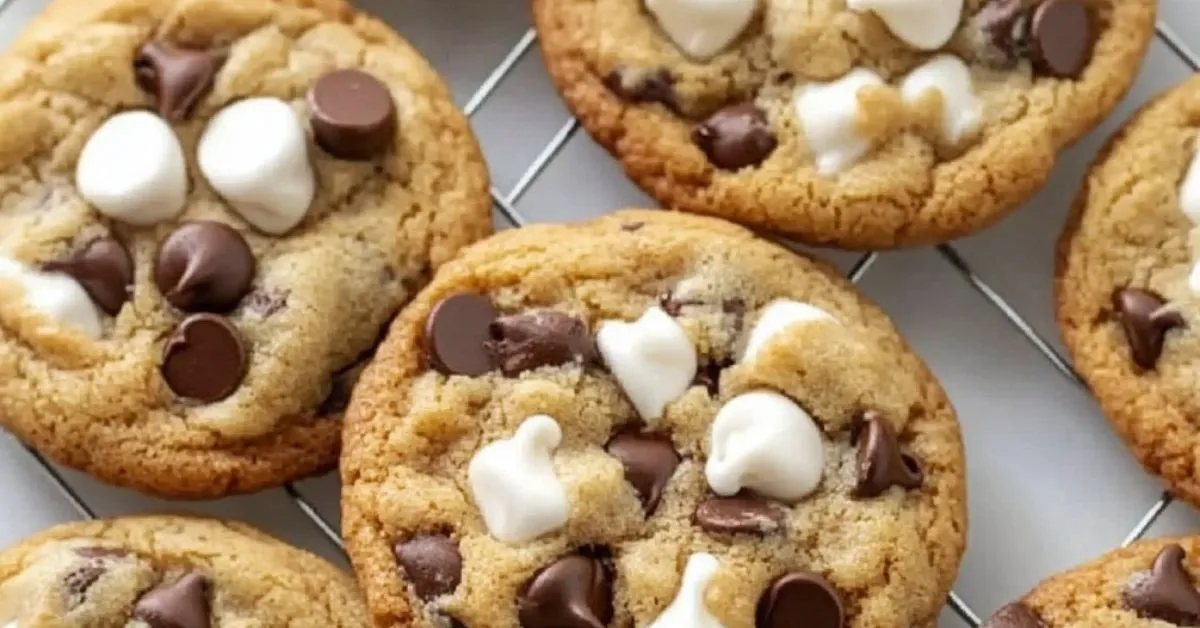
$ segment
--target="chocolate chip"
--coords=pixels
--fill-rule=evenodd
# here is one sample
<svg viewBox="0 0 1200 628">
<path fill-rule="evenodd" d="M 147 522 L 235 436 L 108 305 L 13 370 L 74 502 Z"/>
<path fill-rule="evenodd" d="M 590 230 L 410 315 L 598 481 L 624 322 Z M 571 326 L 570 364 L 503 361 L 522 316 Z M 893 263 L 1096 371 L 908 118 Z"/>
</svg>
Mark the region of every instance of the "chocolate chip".
<svg viewBox="0 0 1200 628">
<path fill-rule="evenodd" d="M 1170 544 L 1160 551 L 1154 560 L 1151 570 L 1135 573 L 1126 585 L 1123 595 L 1126 605 L 1144 618 L 1158 619 L 1178 625 L 1200 626 L 1200 596 L 1183 564 L 1185 550 L 1177 544 Z"/>
<path fill-rule="evenodd" d="M 736 170 L 761 164 L 776 148 L 777 142 L 765 113 L 751 102 L 723 108 L 692 129 L 692 140 L 705 154 L 713 165 L 724 170 Z"/>
<path fill-rule="evenodd" d="M 92 547 L 82 547 L 73 549 L 75 554 L 82 557 L 89 558 L 121 558 L 131 555 L 128 551 L 118 548 Z"/>
<path fill-rule="evenodd" d="M 710 498 L 701 503 L 694 513 L 694 520 L 704 531 L 717 534 L 745 534 L 762 536 L 776 532 L 782 528 L 787 513 L 783 509 L 763 499 L 752 496 L 737 496 L 728 498 L 714 497 Z"/>
<path fill-rule="evenodd" d="M 197 572 L 190 572 L 174 582 L 161 585 L 143 595 L 134 606 L 133 617 L 142 620 L 152 628 L 210 628 L 209 579 Z"/>
<path fill-rule="evenodd" d="M 63 580 L 66 599 L 65 603 L 70 608 L 77 606 L 85 599 L 88 591 L 100 578 L 103 574 L 107 572 L 107 568 L 96 562 L 90 562 L 67 573 Z"/>
<path fill-rule="evenodd" d="M 244 298 L 242 302 L 246 311 L 257 315 L 264 320 L 269 318 L 287 306 L 290 292 L 286 290 L 260 289 L 252 292 Z"/>
<path fill-rule="evenodd" d="M 224 55 L 216 52 L 180 49 L 161 42 L 151 41 L 142 46 L 134 64 L 136 78 L 141 88 L 156 96 L 159 115 L 171 121 L 179 121 L 187 117 L 201 97 L 211 88 L 216 75 L 224 61 Z"/>
<path fill-rule="evenodd" d="M 980 628 L 1043 628 L 1043 624 L 1034 612 L 1022 603 L 1011 603 L 997 610 Z"/>
<path fill-rule="evenodd" d="M 405 542 L 397 544 L 394 549 L 394 554 L 401 569 L 419 597 L 426 600 L 453 593 L 461 581 L 462 559 L 456 542 L 447 536 L 438 534 L 417 536 Z"/>
<path fill-rule="evenodd" d="M 485 296 L 469 293 L 461 293 L 445 298 L 434 307 L 426 322 L 424 344 L 425 352 L 430 364 L 439 371 L 447 375 L 479 376 L 493 369 L 492 356 L 485 345 L 490 339 L 490 325 L 500 315 Z"/>
<path fill-rule="evenodd" d="M 636 222 L 624 223 L 621 226 L 621 230 L 630 233 L 638 231 L 644 227 L 646 223 L 638 221 L 640 222 Z"/>
<path fill-rule="evenodd" d="M 681 460 L 672 443 L 667 437 L 631 432 L 624 432 L 613 437 L 605 447 L 606 451 L 621 462 L 624 467 L 626 481 L 633 486 L 642 502 L 647 517 L 653 514 L 661 499 L 664 490 Z"/>
<path fill-rule="evenodd" d="M 239 333 L 230 321 L 220 316 L 209 314 L 195 314 L 182 321 L 164 347 L 161 368 L 161 373 L 169 388 L 180 398 L 207 403 L 217 402 L 231 395 L 240 385 L 247 372 L 247 351 Z"/>
<path fill-rule="evenodd" d="M 1132 360 L 1136 365 L 1145 370 L 1153 370 L 1162 352 L 1166 332 L 1172 329 L 1184 326 L 1185 322 L 1180 313 L 1176 311 L 1163 311 L 1165 301 L 1158 295 L 1147 290 L 1136 288 L 1126 288 L 1116 292 L 1113 297 L 1113 305 L 1129 346 Z"/>
<path fill-rule="evenodd" d="M 720 376 L 723 371 L 736 363 L 730 358 L 706 361 L 698 370 L 695 378 L 692 384 L 704 386 L 711 397 L 716 398 L 719 394 L 720 382 Z"/>
<path fill-rule="evenodd" d="M 396 103 L 386 85 L 370 74 L 356 69 L 342 69 L 326 74 L 315 83 L 307 95 L 311 113 L 311 123 L 316 141 L 322 148 L 335 157 L 350 160 L 369 160 L 381 154 L 393 144 L 397 121 Z"/>
<path fill-rule="evenodd" d="M 613 619 L 612 596 L 612 578 L 605 563 L 600 559 L 578 555 L 573 555 L 561 559 L 539 571 L 526 585 L 518 601 L 518 619 L 522 628 L 604 628 Z"/>
<path fill-rule="evenodd" d="M 795 572 L 783 576 L 774 581 L 761 596 L 756 609 L 756 628 L 794 628 L 801 625 L 807 628 L 842 628 L 844 617 L 843 605 L 839 595 L 829 582 L 819 575 L 806 572 Z"/>
<path fill-rule="evenodd" d="M 501 317 L 491 323 L 489 328 L 490 340 L 485 344 L 494 362 L 506 377 L 515 377 L 523 372 L 544 366 L 555 366 L 567 364 L 591 365 L 599 362 L 598 353 L 587 323 L 579 318 L 560 312 L 549 310 L 536 310 L 516 315 Z"/>
<path fill-rule="evenodd" d="M 212 221 L 198 221 L 183 224 L 168 237 L 159 252 L 154 273 L 155 282 L 166 300 L 184 312 L 206 311 L 211 312 L 226 312 L 232 310 L 249 291 L 256 273 L 256 262 L 250 247 L 240 233 L 226 224 Z"/>
<path fill-rule="evenodd" d="M 1087 3 L 1080 0 L 1045 0 L 1035 9 L 1030 22 L 1031 55 L 1034 66 L 1043 73 L 1060 78 L 1078 78 L 1090 61 L 1096 37 L 1090 10 Z"/>
<path fill-rule="evenodd" d="M 994 61 L 993 65 L 1006 68 L 1013 65 L 1020 59 L 1029 56 L 1029 12 L 1024 9 L 1024 0 L 990 0 L 980 11 L 975 18 L 975 22 L 982 33 L 984 40 L 997 54 L 989 55 L 988 61 Z"/>
<path fill-rule="evenodd" d="M 620 98 L 633 103 L 660 103 L 677 114 L 680 110 L 674 88 L 674 79 L 668 70 L 662 69 L 645 73 L 638 73 L 624 67 L 619 67 L 610 72 L 604 79 L 604 85 Z"/>
<path fill-rule="evenodd" d="M 134 268 L 132 260 L 126 248 L 118 241 L 112 238 L 104 238 L 93 241 L 68 259 L 51 262 L 44 266 L 45 270 L 68 274 L 78 281 L 97 305 L 108 314 L 115 316 L 129 299 L 134 276 Z"/>
<path fill-rule="evenodd" d="M 900 486 L 907 489 L 918 489 L 923 483 L 923 472 L 918 461 L 910 455 L 901 452 L 898 436 L 890 423 L 876 412 L 869 411 L 863 414 L 856 439 L 859 443 L 857 462 L 857 483 L 852 495 L 859 498 L 872 498 L 880 495 L 892 486 Z"/>
</svg>

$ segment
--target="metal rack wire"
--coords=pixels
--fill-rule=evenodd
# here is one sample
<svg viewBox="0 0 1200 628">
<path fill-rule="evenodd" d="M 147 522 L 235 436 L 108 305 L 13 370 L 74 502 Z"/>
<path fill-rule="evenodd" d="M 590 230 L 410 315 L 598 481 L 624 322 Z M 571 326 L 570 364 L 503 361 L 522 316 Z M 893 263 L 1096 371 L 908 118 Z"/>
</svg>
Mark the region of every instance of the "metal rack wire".
<svg viewBox="0 0 1200 628">
<path fill-rule="evenodd" d="M 1043 337 L 1004 298 L 977 274 L 950 243 L 935 247 L 942 259 L 956 270 L 966 283 L 1003 314 L 1007 321 L 1021 333 L 1064 378 L 1082 388 L 1086 386 L 1067 360 Z M 507 193 L 492 187 L 491 194 L 496 209 L 513 225 L 519 227 L 531 222 L 516 209 L 517 203 L 565 146 L 579 130 L 579 121 L 569 118 L 542 149 Z M 478 113 L 518 64 L 529 54 L 537 40 L 535 30 L 528 29 L 470 97 L 464 107 L 465 113 L 471 117 Z M 63 497 L 83 519 L 96 519 L 96 514 L 67 481 L 57 468 L 41 454 L 29 446 L 22 445 Z M 332 545 L 344 552 L 344 545 L 335 524 L 327 520 L 292 483 L 283 488 L 291 500 Z M 1163 492 L 1160 497 L 1135 524 L 1120 545 L 1127 545 L 1140 539 L 1175 500 L 1169 493 Z M 1157 27 L 1157 37 L 1195 72 L 1200 72 L 1200 59 L 1167 25 L 1160 22 Z M 968 625 L 977 628 L 981 623 L 981 617 L 954 592 L 950 592 L 946 605 Z M 849 279 L 856 283 L 869 272 L 878 258 L 878 253 L 865 253 L 857 260 L 848 274 Z M 13 0 L 0 0 L 0 18 L 5 9 L 12 5 Z"/>
</svg>

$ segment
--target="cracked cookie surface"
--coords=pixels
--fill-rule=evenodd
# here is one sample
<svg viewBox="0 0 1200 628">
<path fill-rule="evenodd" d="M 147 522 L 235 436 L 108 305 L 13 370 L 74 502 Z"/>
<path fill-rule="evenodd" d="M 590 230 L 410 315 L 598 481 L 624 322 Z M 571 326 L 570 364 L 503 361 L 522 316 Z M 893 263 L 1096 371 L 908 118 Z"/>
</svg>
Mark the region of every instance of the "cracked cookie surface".
<svg viewBox="0 0 1200 628">
<path fill-rule="evenodd" d="M 367 628 L 370 624 L 364 601 L 352 577 L 322 559 L 290 546 L 246 524 L 179 516 L 139 516 L 60 525 L 0 552 L 0 625 L 10 628 L 169 628 L 250 627 Z"/>
<path fill-rule="evenodd" d="M 502 233 L 463 251 L 402 311 L 359 384 L 349 410 L 343 459 L 343 533 L 378 627 L 699 626 L 738 628 L 803 625 L 859 628 L 933 626 L 956 571 L 965 542 L 964 471 L 959 427 L 943 391 L 882 314 L 833 270 L 722 221 L 667 212 L 623 211 L 580 225 L 539 225 Z"/>
<path fill-rule="evenodd" d="M 273 486 L 334 467 L 348 392 L 384 325 L 447 258 L 492 230 L 487 175 L 476 141 L 444 85 L 424 59 L 385 25 L 338 0 L 56 0 L 0 60 L 0 318 L 0 422 L 52 458 L 113 483 L 176 498 L 208 498 Z"/>
<path fill-rule="evenodd" d="M 1139 541 L 1128 547 L 1110 552 L 1092 561 L 1046 579 L 1020 600 L 1000 608 L 983 624 L 982 628 L 1142 628 L 1170 626 L 1194 626 L 1200 623 L 1200 593 L 1195 586 L 1200 573 L 1200 537 L 1179 537 Z"/>
<path fill-rule="evenodd" d="M 941 242 L 988 227 L 1029 198 L 1047 179 L 1059 152 L 1083 135 L 1109 113 L 1130 86 L 1153 35 L 1156 0 L 814 0 L 532 0 L 539 38 L 549 70 L 568 105 L 595 139 L 617 157 L 632 180 L 668 208 L 721 217 L 759 229 L 779 232 L 810 244 L 873 249 Z M 915 26 L 902 19 L 904 13 L 923 16 Z"/>
<path fill-rule="evenodd" d="M 1059 244 L 1056 290 L 1058 322 L 1080 375 L 1086 380 L 1109 419 L 1147 470 L 1161 477 L 1175 494 L 1200 505 L 1200 472 L 1197 467 L 1200 430 L 1195 417 L 1200 416 L 1200 397 L 1196 393 L 1194 359 L 1200 349 L 1200 275 L 1195 271 L 1200 257 L 1200 165 L 1200 80 L 1193 78 L 1153 100 L 1117 134 L 1093 164 Z"/>
</svg>

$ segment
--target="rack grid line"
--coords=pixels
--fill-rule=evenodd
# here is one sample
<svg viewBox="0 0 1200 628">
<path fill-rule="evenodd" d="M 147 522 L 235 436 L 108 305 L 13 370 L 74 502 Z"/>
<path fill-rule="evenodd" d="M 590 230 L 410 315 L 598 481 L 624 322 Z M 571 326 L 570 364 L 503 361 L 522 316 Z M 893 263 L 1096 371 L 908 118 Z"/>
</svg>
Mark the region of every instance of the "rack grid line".
<svg viewBox="0 0 1200 628">
<path fill-rule="evenodd" d="M 1004 297 L 976 273 L 952 245 L 944 244 L 936 247 L 941 259 L 952 267 L 966 283 L 992 306 L 1001 312 L 1010 325 L 1020 332 L 1065 379 L 1086 390 L 1086 385 L 1064 356 L 1060 355 Z M 516 207 L 523 195 L 545 171 L 580 128 L 578 121 L 572 117 L 564 123 L 525 170 L 507 194 L 493 187 L 491 193 L 494 206 L 513 226 L 520 227 L 530 222 Z M 519 63 L 532 51 L 537 40 L 536 32 L 531 28 L 522 35 L 469 98 L 463 109 L 470 118 L 478 113 Z M 30 446 L 20 443 L 43 473 L 82 519 L 96 519 L 96 514 L 74 489 L 55 465 Z M 331 544 L 344 553 L 345 548 L 336 524 L 327 520 L 292 482 L 283 487 L 289 498 Z M 1120 544 L 1124 546 L 1141 539 L 1174 501 L 1173 496 L 1164 491 L 1159 499 L 1144 513 Z M 1158 22 L 1156 29 L 1156 37 L 1195 72 L 1200 72 L 1200 57 L 1190 49 L 1168 25 Z M 981 624 L 980 616 L 956 592 L 951 591 L 947 600 L 947 607 L 969 625 L 976 628 Z M 881 257 L 872 251 L 860 256 L 847 274 L 849 280 L 857 284 L 874 266 Z M 0 15 L 13 4 L 13 0 L 0 0 Z"/>
</svg>

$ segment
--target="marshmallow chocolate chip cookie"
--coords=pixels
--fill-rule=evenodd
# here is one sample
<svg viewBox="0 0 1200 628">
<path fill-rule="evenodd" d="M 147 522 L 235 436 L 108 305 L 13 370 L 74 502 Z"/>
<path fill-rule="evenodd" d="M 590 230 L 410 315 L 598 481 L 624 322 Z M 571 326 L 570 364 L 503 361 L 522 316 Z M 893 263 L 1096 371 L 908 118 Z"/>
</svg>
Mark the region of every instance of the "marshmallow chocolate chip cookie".
<svg viewBox="0 0 1200 628">
<path fill-rule="evenodd" d="M 370 624 L 365 604 L 351 577 L 320 558 L 287 545 L 245 524 L 175 516 L 145 516 L 60 525 L 0 553 L 0 626 L 7 628 L 209 628 L 219 627 L 369 628 Z"/>
<path fill-rule="evenodd" d="M 1143 541 L 1105 555 L 1089 563 L 1049 578 L 1022 599 L 999 609 L 981 628 L 1165 628 L 1169 626 L 1200 626 L 1200 592 L 1196 587 L 1200 580 L 1200 536 Z"/>
<path fill-rule="evenodd" d="M 621 160 L 629 177 L 668 208 L 721 217 L 816 244 L 852 248 L 882 248 L 925 244 L 956 238 L 990 225 L 1030 197 L 1047 180 L 1058 153 L 1105 117 L 1129 87 L 1153 35 L 1156 0 L 532 0 L 545 60 L 567 103 L 596 140 Z"/>
<path fill-rule="evenodd" d="M 440 80 L 422 58 L 385 25 L 335 0 L 56 0 L 0 61 L 0 423 L 54 459 L 109 481 L 170 497 L 204 498 L 263 489 L 334 466 L 348 392 L 386 323 L 445 259 L 491 230 L 487 176 L 476 142 Z"/>
<path fill-rule="evenodd" d="M 1200 414 L 1200 397 L 1195 386 L 1195 361 L 1200 352 L 1200 174 L 1200 79 L 1193 78 L 1153 100 L 1114 138 L 1092 167 L 1059 244 L 1057 284 L 1057 312 L 1064 339 L 1078 369 L 1111 421 L 1147 470 L 1161 477 L 1172 492 L 1200 506 L 1200 431 L 1194 419 Z"/>
<path fill-rule="evenodd" d="M 828 267 L 755 237 L 750 231 L 714 219 L 651 211 L 623 211 L 586 224 L 522 228 L 477 244 L 446 265 L 397 319 L 358 387 L 348 410 L 344 457 L 343 532 L 378 627 L 565 628 L 702 626 L 706 628 L 932 628 L 957 569 L 965 537 L 964 469 L 958 424 L 946 396 L 882 314 Z"/>
</svg>

